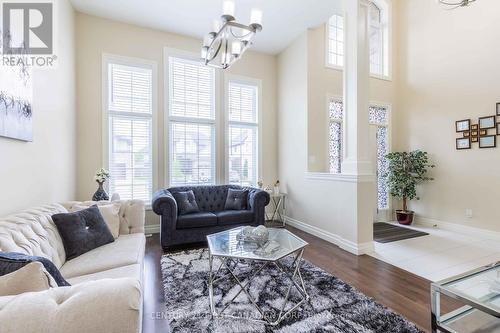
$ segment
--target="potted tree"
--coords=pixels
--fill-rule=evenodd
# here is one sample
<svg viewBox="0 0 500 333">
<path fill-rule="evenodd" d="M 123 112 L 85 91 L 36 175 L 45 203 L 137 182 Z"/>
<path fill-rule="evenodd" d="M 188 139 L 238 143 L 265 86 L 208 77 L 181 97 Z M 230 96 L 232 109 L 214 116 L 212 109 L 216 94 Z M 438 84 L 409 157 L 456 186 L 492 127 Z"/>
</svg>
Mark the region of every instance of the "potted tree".
<svg viewBox="0 0 500 333">
<path fill-rule="evenodd" d="M 416 193 L 416 185 L 422 182 L 433 180 L 434 179 L 426 176 L 429 169 L 436 166 L 429 162 L 428 153 L 418 150 L 410 152 L 396 152 L 390 153 L 385 157 L 389 160 L 388 175 L 388 183 L 389 191 L 392 196 L 402 200 L 403 206 L 403 210 L 396 210 L 397 221 L 401 224 L 408 225 L 412 224 L 414 215 L 413 211 L 408 210 L 408 201 L 413 199 L 420 200 Z"/>
</svg>

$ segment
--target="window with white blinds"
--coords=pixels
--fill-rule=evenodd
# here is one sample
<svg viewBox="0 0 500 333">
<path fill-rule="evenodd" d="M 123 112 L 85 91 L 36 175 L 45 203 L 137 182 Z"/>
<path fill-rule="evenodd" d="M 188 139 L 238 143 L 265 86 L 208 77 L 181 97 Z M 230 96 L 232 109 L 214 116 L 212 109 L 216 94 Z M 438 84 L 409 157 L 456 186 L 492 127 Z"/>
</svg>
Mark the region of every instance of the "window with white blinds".
<svg viewBox="0 0 500 333">
<path fill-rule="evenodd" d="M 243 83 L 229 80 L 227 89 L 228 107 L 228 145 L 227 149 L 228 153 L 228 176 L 230 184 L 238 184 L 244 186 L 256 186 L 258 179 L 258 85 Z"/>
<path fill-rule="evenodd" d="M 153 67 L 141 64 L 133 65 L 114 63 L 110 60 L 107 64 L 108 77 L 107 94 L 108 130 L 109 140 L 108 160 L 110 173 L 109 188 L 110 193 L 118 193 L 122 199 L 137 199 L 147 201 L 151 200 L 153 184 L 152 128 L 153 106 Z"/>
<path fill-rule="evenodd" d="M 199 62 L 176 57 L 169 57 L 169 139 L 169 172 L 170 184 L 176 186 L 189 184 L 190 185 L 214 184 L 216 167 L 215 158 L 215 75 L 214 69 L 203 65 Z"/>
</svg>

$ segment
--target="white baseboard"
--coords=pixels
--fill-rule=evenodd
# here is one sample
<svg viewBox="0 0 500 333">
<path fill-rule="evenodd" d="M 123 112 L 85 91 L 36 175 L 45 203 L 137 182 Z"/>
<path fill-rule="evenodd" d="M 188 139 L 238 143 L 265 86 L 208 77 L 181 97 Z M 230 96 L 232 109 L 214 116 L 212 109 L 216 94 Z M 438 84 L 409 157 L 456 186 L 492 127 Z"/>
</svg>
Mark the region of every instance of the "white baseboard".
<svg viewBox="0 0 500 333">
<path fill-rule="evenodd" d="M 479 228 L 458 224 L 452 223 L 430 218 L 419 216 L 415 216 L 415 224 L 424 226 L 429 227 L 436 227 L 440 229 L 447 230 L 463 234 L 475 236 L 480 238 L 487 239 L 500 240 L 500 232 Z"/>
<path fill-rule="evenodd" d="M 144 233 L 147 235 L 148 234 L 153 234 L 160 233 L 160 224 L 154 224 L 152 225 L 145 225 L 145 229 Z"/>
<path fill-rule="evenodd" d="M 374 250 L 373 242 L 370 242 L 358 244 L 348 240 L 344 239 L 338 235 L 332 233 L 289 217 L 284 216 L 286 223 L 296 228 L 320 238 L 334 244 L 347 251 L 353 254 L 358 255 L 362 255 L 370 252 Z"/>
</svg>

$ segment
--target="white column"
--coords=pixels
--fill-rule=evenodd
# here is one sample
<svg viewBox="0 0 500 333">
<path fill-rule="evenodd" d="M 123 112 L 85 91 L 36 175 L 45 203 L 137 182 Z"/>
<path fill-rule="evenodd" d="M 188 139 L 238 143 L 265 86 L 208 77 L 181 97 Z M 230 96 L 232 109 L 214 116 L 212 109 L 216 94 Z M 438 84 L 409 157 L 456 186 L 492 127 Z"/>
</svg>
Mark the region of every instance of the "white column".
<svg viewBox="0 0 500 333">
<path fill-rule="evenodd" d="M 369 105 L 369 48 L 368 25 L 368 3 L 363 0 L 345 0 L 345 38 L 346 44 L 345 48 L 344 79 L 344 101 L 345 107 L 344 115 L 345 119 L 344 126 L 344 145 L 342 169 L 342 173 L 357 175 L 374 175 L 370 152 L 369 125 L 368 111 Z"/>
<path fill-rule="evenodd" d="M 355 197 L 350 208 L 352 216 L 350 228 L 351 239 L 355 241 L 358 253 L 364 253 L 373 247 L 373 213 L 376 193 L 375 188 L 374 166 L 372 162 L 369 121 L 369 46 L 368 23 L 368 2 L 364 0 L 345 0 L 346 26 L 346 42 L 344 72 L 344 102 L 345 106 L 344 113 L 345 120 L 344 125 L 344 157 L 341 172 L 358 176 L 354 187 Z"/>
</svg>

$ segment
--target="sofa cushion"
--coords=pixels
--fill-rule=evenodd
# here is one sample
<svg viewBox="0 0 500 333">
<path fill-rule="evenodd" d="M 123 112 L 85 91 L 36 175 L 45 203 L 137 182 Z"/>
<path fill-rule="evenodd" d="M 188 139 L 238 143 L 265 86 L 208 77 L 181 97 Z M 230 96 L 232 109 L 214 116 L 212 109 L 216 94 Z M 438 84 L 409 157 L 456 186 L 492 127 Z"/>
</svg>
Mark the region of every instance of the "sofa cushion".
<svg viewBox="0 0 500 333">
<path fill-rule="evenodd" d="M 218 225 L 227 225 L 247 223 L 250 224 L 254 222 L 254 214 L 252 211 L 246 210 L 234 211 L 236 210 L 229 210 L 227 211 L 221 211 L 215 213 L 217 217 L 218 221 Z"/>
<path fill-rule="evenodd" d="M 105 279 L 131 278 L 134 278 L 142 282 L 142 269 L 140 264 L 131 264 L 133 265 L 128 265 L 98 272 L 79 276 L 74 277 L 69 279 L 69 282 L 74 285 L 91 281 L 95 281 Z"/>
<path fill-rule="evenodd" d="M 0 277 L 0 296 L 16 295 L 28 292 L 36 292 L 48 289 L 52 287 L 57 287 L 57 284 L 41 263 L 37 262 L 32 262 L 15 271 Z"/>
<path fill-rule="evenodd" d="M 129 278 L 121 279 L 108 279 L 79 284 L 72 287 L 56 288 L 34 293 L 26 293 L 16 296 L 0 297 L 0 332 L 5 333 L 103 333 L 134 333 L 141 332 L 142 308 L 142 293 L 139 281 Z"/>
<path fill-rule="evenodd" d="M 33 262 L 38 262 L 42 264 L 44 268 L 52 277 L 56 282 L 58 286 L 69 286 L 70 284 L 65 280 L 56 266 L 48 259 L 44 257 L 34 256 L 29 256 L 21 253 L 9 252 L 0 252 L 0 275 L 3 275 L 11 273 Z"/>
<path fill-rule="evenodd" d="M 87 252 L 104 245 L 113 242 L 114 238 L 105 222 L 103 217 L 96 205 L 86 209 L 71 213 L 54 214 L 52 218 L 62 238 L 66 254 L 67 260 L 73 259 Z"/>
<path fill-rule="evenodd" d="M 135 233 L 144 233 L 145 207 L 144 209 L 145 203 L 143 200 L 128 200 L 114 201 L 113 203 L 120 203 L 119 217 L 120 223 L 119 234 L 121 235 Z M 81 206 L 81 205 L 89 207 L 93 205 L 108 205 L 110 201 L 101 201 L 97 202 L 93 201 L 86 201 L 82 202 L 76 201 L 70 201 L 62 204 L 68 211 L 72 211 L 75 205 Z"/>
<path fill-rule="evenodd" d="M 107 225 L 115 240 L 119 235 L 120 224 L 119 211 L 121 206 L 121 202 L 113 202 L 106 205 L 99 205 L 97 206 Z M 70 211 L 71 212 L 75 212 L 83 210 L 89 208 L 89 206 L 83 205 L 74 205 Z"/>
<path fill-rule="evenodd" d="M 177 226 L 176 224 L 177 229 L 185 229 L 201 227 L 208 227 L 217 225 L 217 217 L 214 213 L 206 212 L 198 212 L 200 213 L 195 213 L 184 215 L 179 216 L 177 219 Z"/>
<path fill-rule="evenodd" d="M 145 236 L 141 233 L 135 233 L 137 234 L 121 235 L 113 242 L 97 248 L 86 253 L 74 259 L 68 261 L 62 266 L 61 271 L 62 275 L 67 279 L 78 276 L 100 272 L 114 268 L 138 263 L 142 264 L 145 246 Z"/>
<path fill-rule="evenodd" d="M 224 210 L 246 210 L 247 208 L 248 194 L 248 190 L 240 190 L 229 188 L 224 208 Z"/>
<path fill-rule="evenodd" d="M 200 212 L 199 211 L 195 196 L 192 190 L 188 190 L 190 191 L 177 192 L 173 194 L 174 197 L 176 201 L 178 209 L 178 215 L 182 215 Z"/>
<path fill-rule="evenodd" d="M 65 208 L 57 203 L 29 209 L 19 213 L 5 217 L 0 218 L 0 251 L 9 252 L 16 252 L 34 256 L 41 256 L 49 259 L 55 264 L 57 268 L 60 268 L 66 260 L 66 256 L 62 240 L 56 227 L 51 218 L 52 214 L 68 212 Z"/>
</svg>

